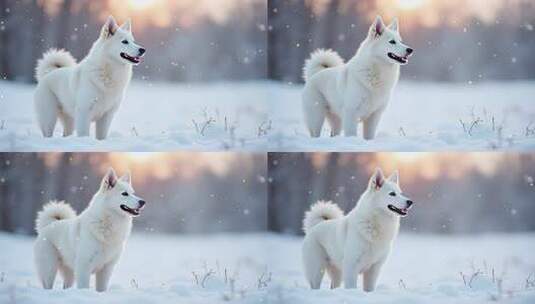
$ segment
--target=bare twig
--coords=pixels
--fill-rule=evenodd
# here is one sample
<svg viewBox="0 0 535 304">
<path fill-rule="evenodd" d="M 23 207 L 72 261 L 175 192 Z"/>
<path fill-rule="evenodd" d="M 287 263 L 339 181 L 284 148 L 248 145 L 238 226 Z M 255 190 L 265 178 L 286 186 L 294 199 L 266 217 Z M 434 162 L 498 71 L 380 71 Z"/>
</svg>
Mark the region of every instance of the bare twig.
<svg viewBox="0 0 535 304">
<path fill-rule="evenodd" d="M 258 128 L 257 136 L 259 137 L 266 136 L 272 128 L 272 122 L 273 121 L 270 120 L 262 122 Z"/>
<path fill-rule="evenodd" d="M 207 271 L 206 270 L 204 274 L 200 275 L 195 272 L 192 272 L 192 274 L 194 278 L 195 284 L 200 286 L 203 288 L 205 288 L 207 280 L 213 275 L 215 274 L 215 270 L 211 269 Z"/>
<path fill-rule="evenodd" d="M 259 289 L 266 288 L 271 281 L 272 277 L 272 273 L 270 271 L 269 273 L 263 272 L 257 280 L 257 288 Z"/>
<path fill-rule="evenodd" d="M 131 130 L 132 134 L 136 137 L 140 136 L 139 135 L 139 134 L 135 126 L 133 126 Z"/>
<path fill-rule="evenodd" d="M 527 137 L 534 136 L 535 134 L 535 127 L 531 125 L 534 123 L 530 122 L 525 128 L 525 132 L 524 133 L 525 137 Z"/>
<path fill-rule="evenodd" d="M 530 273 L 526 279 L 525 282 L 525 289 L 528 289 L 535 288 L 535 277 L 533 277 L 533 273 Z"/>
<path fill-rule="evenodd" d="M 208 127 L 217 121 L 213 118 L 213 117 L 209 115 L 207 109 L 203 109 L 203 120 L 202 122 L 198 122 L 194 119 L 192 119 L 193 124 L 196 130 L 196 132 L 202 136 L 205 136 L 205 133 Z"/>
</svg>

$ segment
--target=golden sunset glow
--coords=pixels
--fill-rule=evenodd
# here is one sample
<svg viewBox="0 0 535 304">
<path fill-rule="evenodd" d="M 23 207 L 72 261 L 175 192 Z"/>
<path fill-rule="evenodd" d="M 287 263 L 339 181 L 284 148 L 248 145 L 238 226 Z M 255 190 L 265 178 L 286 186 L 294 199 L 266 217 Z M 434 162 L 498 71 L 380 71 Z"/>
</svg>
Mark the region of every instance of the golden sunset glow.
<svg viewBox="0 0 535 304">
<path fill-rule="evenodd" d="M 157 3 L 161 1 L 158 0 L 128 0 L 128 3 L 130 7 L 134 10 L 144 10 L 152 7 L 153 6 L 157 5 Z"/>
<path fill-rule="evenodd" d="M 400 9 L 405 10 L 413 10 L 418 9 L 425 5 L 428 1 L 429 0 L 397 0 L 395 5 L 397 5 Z"/>
</svg>

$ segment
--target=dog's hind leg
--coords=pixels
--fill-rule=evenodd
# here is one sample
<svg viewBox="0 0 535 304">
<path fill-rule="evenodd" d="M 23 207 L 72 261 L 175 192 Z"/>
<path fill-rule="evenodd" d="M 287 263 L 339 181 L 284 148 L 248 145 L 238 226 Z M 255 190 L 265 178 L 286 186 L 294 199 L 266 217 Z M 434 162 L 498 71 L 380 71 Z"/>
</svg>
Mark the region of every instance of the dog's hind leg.
<svg viewBox="0 0 535 304">
<path fill-rule="evenodd" d="M 303 93 L 303 104 L 304 120 L 309 132 L 312 137 L 319 137 L 321 133 L 322 128 L 327 112 L 326 103 L 321 95 L 321 93 L 314 89 L 309 87 L 307 87 Z"/>
<path fill-rule="evenodd" d="M 59 261 L 59 257 L 57 251 L 49 241 L 39 236 L 34 247 L 34 255 L 37 272 L 40 281 L 41 281 L 43 288 L 48 289 L 52 289 L 54 284 L 58 268 Z"/>
<path fill-rule="evenodd" d="M 304 270 L 305 276 L 310 285 L 311 289 L 319 289 L 324 275 L 327 264 L 327 257 L 322 247 L 314 240 L 305 240 L 303 247 L 303 260 Z"/>
<path fill-rule="evenodd" d="M 74 274 L 73 270 L 64 265 L 60 265 L 59 268 L 59 270 L 63 278 L 63 288 L 66 289 L 72 287 L 74 283 Z"/>
<path fill-rule="evenodd" d="M 331 286 L 330 284 L 331 289 L 333 289 L 337 288 L 341 285 L 342 275 L 341 271 L 335 266 L 333 265 L 328 265 L 326 268 L 326 270 L 331 280 Z"/>
<path fill-rule="evenodd" d="M 338 136 L 341 132 L 341 120 L 339 116 L 335 114 L 331 111 L 327 111 L 326 116 L 329 123 L 331 127 L 331 137 Z"/>
<path fill-rule="evenodd" d="M 48 88 L 43 85 L 38 85 L 35 94 L 34 101 L 34 105 L 36 113 L 37 122 L 42 133 L 44 137 L 52 137 L 53 133 L 58 117 L 58 102 L 56 96 Z"/>
</svg>

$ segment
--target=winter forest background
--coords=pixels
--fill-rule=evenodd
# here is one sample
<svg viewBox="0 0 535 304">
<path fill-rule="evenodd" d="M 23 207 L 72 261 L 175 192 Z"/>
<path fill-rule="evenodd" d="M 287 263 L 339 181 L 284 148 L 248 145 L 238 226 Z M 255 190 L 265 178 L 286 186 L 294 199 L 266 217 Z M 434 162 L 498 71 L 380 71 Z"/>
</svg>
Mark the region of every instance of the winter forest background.
<svg viewBox="0 0 535 304">
<path fill-rule="evenodd" d="M 498 232 L 522 232 L 535 230 L 535 188 L 534 184 L 535 164 L 535 154 L 502 153 L 270 153 L 268 161 L 269 182 L 268 228 L 272 231 L 294 234 L 301 234 L 303 213 L 317 200 L 332 200 L 348 212 L 355 206 L 361 194 L 366 188 L 372 171 L 377 167 L 381 167 L 387 176 L 397 168 L 400 172 L 400 181 L 403 192 L 414 200 L 415 204 L 408 216 L 402 219 L 401 229 L 419 233 L 437 233 L 444 234 Z"/>
<path fill-rule="evenodd" d="M 452 0 L 444 1 L 408 0 L 268 0 L 269 29 L 268 34 L 268 78 L 290 82 L 302 82 L 302 69 L 304 61 L 315 48 L 331 48 L 339 52 L 346 60 L 354 55 L 360 43 L 366 36 L 370 24 L 376 14 L 381 14 L 386 23 L 390 22 L 395 15 L 400 21 L 400 29 L 403 40 L 415 50 L 415 54 L 411 59 L 409 64 L 403 67 L 402 79 L 433 81 L 446 81 L 475 83 L 486 80 L 497 80 L 526 79 L 535 77 L 535 61 L 533 54 L 535 47 L 535 2 L 528 0 Z"/>
<path fill-rule="evenodd" d="M 36 61 L 49 48 L 66 48 L 79 60 L 85 56 L 93 43 L 98 37 L 101 26 L 109 14 L 113 14 L 120 23 L 131 17 L 133 22 L 133 29 L 136 40 L 148 49 L 144 63 L 138 67 L 134 77 L 145 80 L 183 81 L 238 80 L 264 78 L 266 69 L 266 2 L 262 0 L 231 0 L 227 1 L 195 0 L 158 0 L 154 1 L 132 0 L 1 0 L 0 4 L 0 75 L 5 79 L 27 82 L 34 82 L 34 69 Z"/>
<path fill-rule="evenodd" d="M 147 201 L 147 206 L 143 211 L 142 215 L 134 220 L 134 228 L 151 233 L 158 232 L 179 233 L 243 232 L 264 231 L 266 226 L 266 157 L 262 155 L 222 153 L 50 153 L 0 153 L 0 230 L 22 234 L 33 234 L 35 216 L 45 203 L 52 199 L 65 200 L 80 213 L 86 207 L 94 193 L 98 190 L 102 177 L 110 166 L 114 167 L 119 175 L 130 169 L 135 192 Z"/>
<path fill-rule="evenodd" d="M 387 23 L 396 15 L 400 20 L 402 37 L 416 52 L 409 64 L 403 68 L 402 78 L 417 80 L 467 82 L 474 83 L 486 80 L 535 79 L 535 60 L 532 55 L 535 48 L 535 2 L 528 0 L 474 0 L 470 1 L 458 0 L 442 1 L 408 0 L 235 0 L 221 1 L 199 0 L 157 0 L 153 1 L 133 0 L 2 0 L 0 4 L 0 74 L 3 79 L 32 82 L 35 63 L 42 53 L 51 47 L 66 48 L 78 59 L 83 58 L 98 35 L 99 29 L 108 14 L 112 14 L 121 22 L 130 16 L 133 20 L 136 39 L 148 49 L 146 60 L 134 75 L 142 80 L 193 81 L 268 79 L 302 83 L 301 72 L 304 61 L 315 48 L 334 48 L 347 60 L 353 55 L 366 34 L 372 19 L 379 11 Z"/>
</svg>

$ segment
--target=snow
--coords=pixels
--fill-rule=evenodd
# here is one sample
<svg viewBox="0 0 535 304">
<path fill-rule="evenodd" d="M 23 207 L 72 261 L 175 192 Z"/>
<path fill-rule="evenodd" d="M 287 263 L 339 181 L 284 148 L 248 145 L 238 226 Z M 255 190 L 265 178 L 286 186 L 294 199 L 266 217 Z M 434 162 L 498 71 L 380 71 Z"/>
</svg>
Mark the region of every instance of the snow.
<svg viewBox="0 0 535 304">
<path fill-rule="evenodd" d="M 261 303 L 266 296 L 265 288 L 258 288 L 258 280 L 266 270 L 264 254 L 265 250 L 258 244 L 258 235 L 171 236 L 167 235 L 139 234 L 134 231 L 128 242 L 124 253 L 112 276 L 109 292 L 97 293 L 92 285 L 92 290 L 81 290 L 75 289 L 63 290 L 61 278 L 57 277 L 55 287 L 52 291 L 41 289 L 34 270 L 32 245 L 34 238 L 0 233 L 0 303 L 26 304 L 45 303 L 55 304 L 68 303 L 131 303 L 225 303 L 231 300 L 237 303 Z M 215 272 L 206 279 L 203 287 L 195 283 L 193 271 L 200 280 L 211 270 Z M 235 293 L 231 292 L 230 281 L 235 278 Z M 227 282 L 225 282 L 225 269 L 227 273 Z"/>
<path fill-rule="evenodd" d="M 535 303 L 535 285 L 526 288 L 526 280 L 531 273 L 531 283 L 535 282 L 535 259 L 533 255 L 535 251 L 535 234 L 497 234 L 466 236 L 450 236 L 406 234 L 402 232 L 395 242 L 393 251 L 382 272 L 377 290 L 372 293 L 364 293 L 360 282 L 358 290 L 328 289 L 330 282 L 325 276 L 321 290 L 310 290 L 303 277 L 301 265 L 301 237 L 271 237 L 270 247 L 278 249 L 272 251 L 268 264 L 274 275 L 274 282 L 268 292 L 270 301 L 274 303 L 307 303 L 311 304 L 350 303 L 394 303 L 398 304 L 417 303 L 484 303 L 493 300 L 499 300 L 509 303 Z M 464 285 L 460 272 L 464 273 L 467 283 L 472 274 L 478 270 L 484 272 L 472 279 L 471 288 Z M 498 291 L 497 283 L 492 281 L 492 268 L 496 279 L 503 279 L 501 295 Z"/>
<path fill-rule="evenodd" d="M 51 291 L 41 289 L 36 278 L 32 258 L 33 237 L 0 233 L 0 303 L 81 303 L 229 303 L 347 303 L 351 302 L 368 303 L 481 303 L 497 300 L 508 303 L 533 303 L 535 299 L 535 276 L 530 277 L 531 285 L 525 287 L 529 274 L 535 272 L 535 234 L 492 234 L 472 236 L 445 236 L 408 234 L 402 233 L 396 241 L 392 255 L 386 265 L 377 290 L 373 293 L 365 293 L 361 290 L 329 289 L 327 279 L 320 290 L 309 290 L 302 274 L 300 257 L 302 237 L 284 236 L 266 233 L 254 234 L 183 235 L 167 235 L 140 233 L 134 231 L 125 251 L 112 277 L 110 290 L 105 293 L 97 293 L 93 290 L 61 289 L 61 280 L 56 280 L 56 288 Z M 200 277 L 207 273 L 207 269 L 216 271 L 206 281 L 203 287 L 196 284 L 192 271 Z M 460 272 L 464 274 L 467 281 L 478 268 L 482 273 L 473 279 L 469 287 L 463 283 Z M 230 283 L 225 283 L 225 268 L 229 277 L 235 277 L 235 292 L 231 293 Z M 503 279 L 502 292 L 498 292 L 497 283 L 492 280 L 493 268 L 496 280 Z M 262 281 L 268 286 L 258 289 L 258 280 L 266 273 Z"/>
<path fill-rule="evenodd" d="M 488 82 L 468 84 L 422 83 L 402 81 L 395 90 L 393 98 L 380 124 L 377 139 L 368 142 L 361 138 L 329 137 L 329 129 L 325 125 L 322 138 L 313 139 L 308 136 L 302 118 L 300 94 L 303 86 L 267 81 L 189 84 L 154 83 L 138 81 L 133 82 L 111 128 L 111 135 L 107 141 L 98 141 L 93 138 L 61 137 L 61 127 L 57 126 L 55 137 L 51 139 L 43 139 L 34 121 L 32 98 L 34 86 L 0 81 L 0 151 L 172 151 L 176 150 L 213 151 L 223 150 L 246 151 L 457 151 L 505 150 L 526 151 L 535 149 L 535 81 L 503 82 Z M 195 130 L 194 119 L 200 130 L 210 118 L 214 119 L 203 132 Z"/>
<path fill-rule="evenodd" d="M 0 80 L 0 151 L 32 152 L 53 151 L 127 151 L 131 152 L 150 151 L 198 150 L 207 151 L 232 150 L 249 151 L 267 150 L 267 138 L 259 133 L 259 127 L 266 125 L 268 121 L 264 85 L 253 82 L 229 83 L 195 84 L 152 83 L 139 81 L 134 81 L 128 89 L 126 97 L 113 121 L 109 138 L 104 141 L 94 140 L 94 134 L 89 138 L 79 138 L 75 136 L 61 138 L 62 128 L 58 122 L 54 138 L 48 139 L 43 138 L 36 124 L 33 107 L 33 97 L 34 85 L 20 84 Z M 205 123 L 213 121 L 201 132 Z M 198 132 L 193 121 L 198 125 Z"/>
<path fill-rule="evenodd" d="M 535 149 L 535 81 L 503 82 L 486 82 L 469 84 L 434 83 L 401 81 L 395 89 L 390 103 L 381 121 L 376 139 L 372 141 L 362 140 L 362 126 L 359 125 L 359 138 L 347 138 L 342 136 L 329 138 L 330 129 L 325 122 L 321 138 L 310 138 L 303 122 L 301 106 L 301 96 L 302 86 L 289 84 L 273 84 L 270 91 L 270 106 L 274 129 L 270 135 L 272 150 L 279 151 L 450 151 L 512 150 L 523 151 Z M 465 124 L 465 132 L 460 120 Z"/>
</svg>

